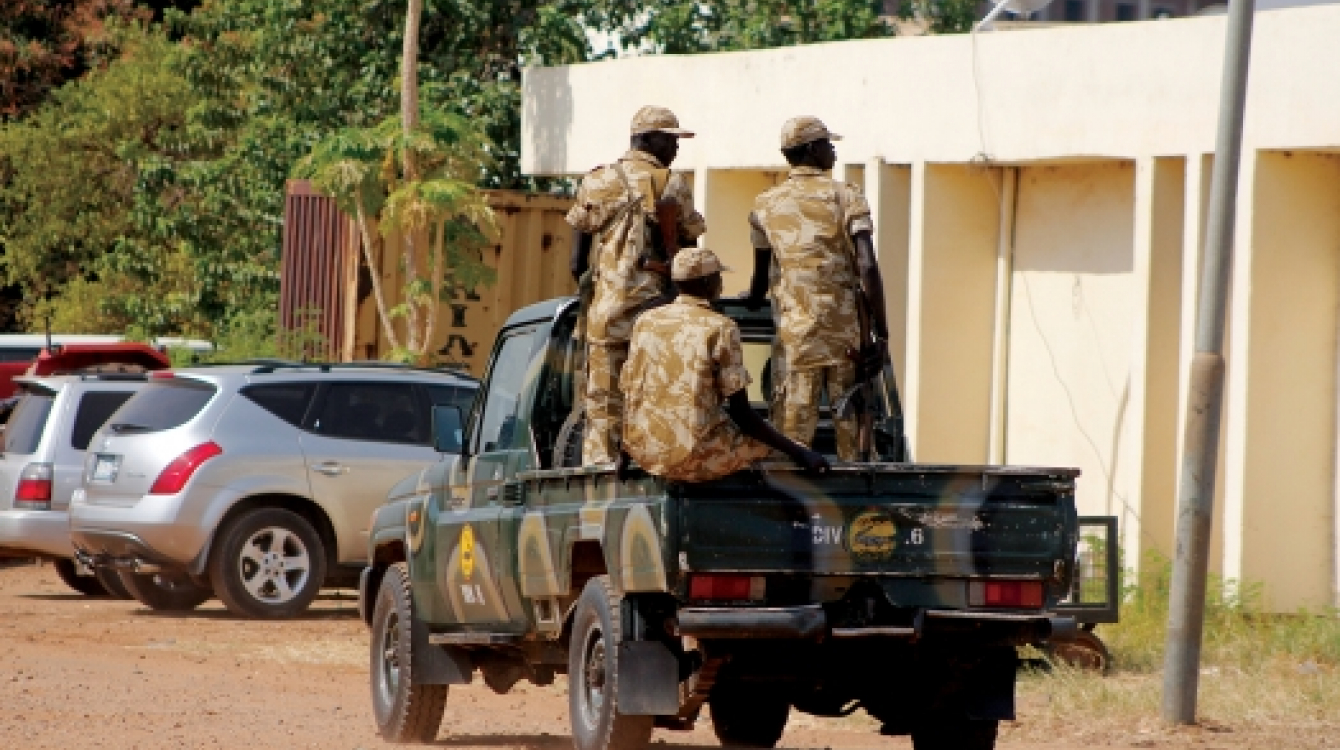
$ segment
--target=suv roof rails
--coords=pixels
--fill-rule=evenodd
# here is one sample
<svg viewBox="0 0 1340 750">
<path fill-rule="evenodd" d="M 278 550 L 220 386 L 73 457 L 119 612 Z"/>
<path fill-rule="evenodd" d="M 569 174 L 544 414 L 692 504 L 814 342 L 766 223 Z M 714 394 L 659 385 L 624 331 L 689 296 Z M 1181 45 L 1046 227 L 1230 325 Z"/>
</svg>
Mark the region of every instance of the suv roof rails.
<svg viewBox="0 0 1340 750">
<path fill-rule="evenodd" d="M 471 375 L 452 369 L 423 367 L 400 363 L 377 360 L 368 360 L 333 363 L 311 362 L 305 363 L 280 360 L 255 360 L 258 365 L 251 374 L 271 374 L 281 370 L 296 370 L 313 369 L 323 372 L 352 369 L 375 369 L 447 374 L 471 380 L 478 380 Z"/>
<path fill-rule="evenodd" d="M 61 373 L 64 374 L 79 374 L 81 380 L 86 381 L 104 381 L 143 382 L 148 380 L 149 372 L 132 373 L 126 372 L 108 372 L 106 373 Z"/>
</svg>

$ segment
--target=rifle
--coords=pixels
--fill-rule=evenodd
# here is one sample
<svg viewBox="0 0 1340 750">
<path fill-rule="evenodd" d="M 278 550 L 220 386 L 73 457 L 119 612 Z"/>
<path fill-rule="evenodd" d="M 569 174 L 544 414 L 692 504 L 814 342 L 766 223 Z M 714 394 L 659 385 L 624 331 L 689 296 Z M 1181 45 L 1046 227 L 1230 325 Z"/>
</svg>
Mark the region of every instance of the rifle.
<svg viewBox="0 0 1340 750">
<path fill-rule="evenodd" d="M 660 199 L 655 202 L 655 210 L 657 221 L 656 231 L 652 233 L 650 245 L 640 259 L 641 267 L 662 276 L 668 280 L 671 278 L 671 267 L 675 256 L 679 249 L 678 243 L 679 225 L 682 210 L 677 201 L 673 199 Z"/>
<path fill-rule="evenodd" d="M 857 284 L 857 306 L 860 334 L 860 342 L 857 349 L 849 349 L 846 355 L 857 363 L 857 382 L 833 404 L 834 419 L 848 419 L 857 406 L 860 410 L 858 417 L 858 458 L 866 462 L 876 455 L 874 439 L 875 411 L 880 411 L 882 415 L 880 421 L 892 432 L 894 440 L 892 460 L 905 463 L 911 459 L 903 429 L 903 413 L 897 387 L 896 377 L 887 348 L 883 347 L 878 368 L 868 368 L 870 356 L 880 346 L 871 321 L 872 315 L 871 306 L 863 288 Z"/>
</svg>

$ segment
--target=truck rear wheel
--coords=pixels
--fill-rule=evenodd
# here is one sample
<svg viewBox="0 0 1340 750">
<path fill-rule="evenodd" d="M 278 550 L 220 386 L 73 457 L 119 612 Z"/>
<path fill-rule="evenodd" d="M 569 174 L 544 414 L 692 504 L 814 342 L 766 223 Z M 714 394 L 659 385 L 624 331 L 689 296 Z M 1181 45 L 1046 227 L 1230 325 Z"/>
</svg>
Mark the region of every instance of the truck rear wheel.
<svg viewBox="0 0 1340 750">
<path fill-rule="evenodd" d="M 625 715 L 618 712 L 617 689 L 619 678 L 618 646 L 621 640 L 618 600 L 606 576 L 598 576 L 588 582 L 576 606 L 569 649 L 569 700 L 571 729 L 576 750 L 639 750 L 649 744 L 654 717 Z"/>
<path fill-rule="evenodd" d="M 387 570 L 377 591 L 371 627 L 370 652 L 370 684 L 374 716 L 379 734 L 386 740 L 397 743 L 430 743 L 437 737 L 448 696 L 448 685 L 428 685 L 417 682 L 413 664 L 412 625 L 416 616 L 410 589 L 410 579 L 406 563 L 396 563 Z"/>
<path fill-rule="evenodd" d="M 749 748 L 773 748 L 780 739 L 786 725 L 791 705 L 785 697 L 750 686 L 718 684 L 712 693 L 709 708 L 715 734 L 723 746 Z"/>
<path fill-rule="evenodd" d="M 912 732 L 912 742 L 914 750 L 994 750 L 999 723 L 995 720 L 970 720 L 965 718 L 930 723 Z"/>
</svg>

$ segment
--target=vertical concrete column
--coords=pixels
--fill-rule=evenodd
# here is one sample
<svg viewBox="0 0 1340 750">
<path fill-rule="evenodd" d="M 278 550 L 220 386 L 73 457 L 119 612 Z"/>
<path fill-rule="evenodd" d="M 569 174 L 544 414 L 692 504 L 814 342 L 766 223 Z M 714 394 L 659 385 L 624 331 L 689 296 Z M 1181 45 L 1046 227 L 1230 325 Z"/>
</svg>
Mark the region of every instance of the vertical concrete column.
<svg viewBox="0 0 1340 750">
<path fill-rule="evenodd" d="M 999 180 L 999 220 L 996 261 L 996 279 L 990 405 L 990 423 L 987 462 L 993 464 L 1005 463 L 1008 377 L 1008 364 L 1011 302 L 1013 283 L 1014 225 L 1016 216 L 1019 169 L 1014 167 L 995 169 L 989 179 Z"/>
<path fill-rule="evenodd" d="M 1088 0 L 1087 15 L 1088 22 L 1093 23 L 1099 23 L 1102 19 L 1102 9 L 1101 0 Z"/>
<path fill-rule="evenodd" d="M 1246 464 L 1249 444 L 1247 432 L 1250 364 L 1253 353 L 1251 330 L 1253 276 L 1257 246 L 1253 239 L 1253 227 L 1256 217 L 1258 152 L 1245 148 L 1241 158 L 1238 193 L 1241 209 L 1237 212 L 1234 233 L 1233 268 L 1228 304 L 1225 354 L 1227 371 L 1222 424 L 1221 458 L 1222 494 L 1215 504 L 1223 506 L 1223 576 L 1241 582 L 1246 574 L 1245 545 L 1248 530 L 1244 526 L 1247 516 Z M 1263 237 L 1261 249 L 1269 248 L 1271 240 Z M 1287 473 L 1277 466 L 1275 473 L 1278 478 Z M 1278 486 L 1270 493 L 1288 490 Z M 1262 501 L 1271 502 L 1273 498 L 1266 496 Z"/>
<path fill-rule="evenodd" d="M 1239 222 L 1237 254 L 1233 271 L 1233 350 L 1229 359 L 1228 466 L 1226 565 L 1240 581 L 1264 584 L 1265 603 L 1273 612 L 1330 605 L 1334 595 L 1333 567 L 1337 445 L 1337 313 L 1340 297 L 1340 157 L 1327 153 L 1297 151 L 1244 154 L 1244 183 L 1239 195 L 1251 201 L 1246 220 Z"/>
<path fill-rule="evenodd" d="M 1176 511 L 1178 416 L 1180 323 L 1182 292 L 1182 249 L 1185 196 L 1185 160 L 1172 158 L 1145 158 L 1137 161 L 1132 306 L 1136 327 L 1131 358 L 1133 408 L 1128 431 L 1122 434 L 1129 444 L 1121 453 L 1134 457 L 1123 467 L 1129 478 L 1127 485 L 1140 488 L 1130 503 L 1139 514 L 1124 522 L 1123 533 L 1128 565 L 1138 567 L 1144 551 L 1151 548 L 1169 559 L 1173 553 L 1173 519 Z"/>
<path fill-rule="evenodd" d="M 909 254 L 912 168 L 905 165 L 889 165 L 876 158 L 866 163 L 865 170 L 865 192 L 871 207 L 875 226 L 874 243 L 883 281 L 891 357 L 901 389 L 904 385 L 907 369 L 906 351 L 909 291 Z"/>
<path fill-rule="evenodd" d="M 919 318 L 909 325 L 909 379 L 918 378 L 914 398 L 917 419 L 913 435 L 920 460 L 950 463 L 981 463 L 987 460 L 992 366 L 992 343 L 999 203 L 990 175 L 978 167 L 958 164 L 926 165 L 919 210 L 915 196 L 913 226 L 921 220 L 920 236 L 913 230 L 913 242 L 920 241 L 919 261 L 908 264 L 916 269 L 909 307 Z"/>
<path fill-rule="evenodd" d="M 1151 18 L 1152 14 L 1152 4 L 1151 0 L 1138 0 L 1137 19 L 1140 20 L 1147 20 Z"/>
<path fill-rule="evenodd" d="M 913 460 L 920 460 L 919 441 L 920 422 L 921 360 L 919 353 L 921 344 L 924 260 L 925 255 L 927 163 L 919 160 L 910 167 L 906 318 L 905 337 L 901 355 L 904 362 L 903 379 L 903 404 L 905 415 L 905 428 Z M 895 361 L 899 354 L 894 348 Z"/>
</svg>

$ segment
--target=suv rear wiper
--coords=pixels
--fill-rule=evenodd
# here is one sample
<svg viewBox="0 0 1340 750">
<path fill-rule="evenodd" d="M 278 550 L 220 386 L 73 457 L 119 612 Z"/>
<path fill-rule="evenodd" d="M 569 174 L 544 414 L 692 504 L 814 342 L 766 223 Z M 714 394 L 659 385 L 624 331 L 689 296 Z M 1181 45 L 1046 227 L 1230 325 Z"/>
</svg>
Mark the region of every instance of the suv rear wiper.
<svg viewBox="0 0 1340 750">
<path fill-rule="evenodd" d="M 154 431 L 152 427 L 145 425 L 130 423 L 114 423 L 109 426 L 115 434 L 119 434 L 133 432 L 145 432 Z"/>
</svg>

